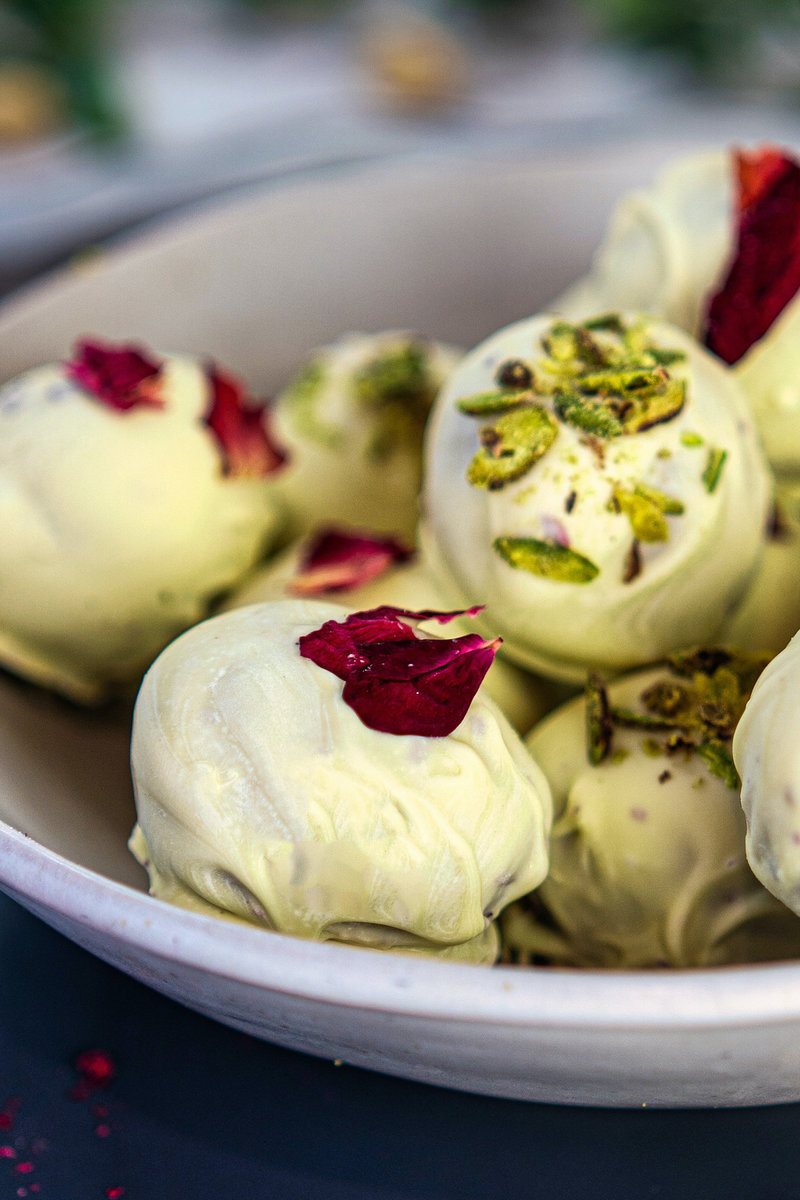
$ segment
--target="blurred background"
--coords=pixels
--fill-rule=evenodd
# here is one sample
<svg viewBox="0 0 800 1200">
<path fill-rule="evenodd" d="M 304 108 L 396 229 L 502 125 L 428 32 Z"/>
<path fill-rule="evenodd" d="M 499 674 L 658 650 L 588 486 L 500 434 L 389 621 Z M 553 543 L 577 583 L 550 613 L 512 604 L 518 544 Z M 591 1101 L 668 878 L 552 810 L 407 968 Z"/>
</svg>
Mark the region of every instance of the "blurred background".
<svg viewBox="0 0 800 1200">
<path fill-rule="evenodd" d="M 392 155 L 448 153 L 487 148 L 517 154 L 613 153 L 621 141 L 673 138 L 800 140 L 800 2 L 796 0 L 260 0 L 0 0 L 0 293 L 137 221 L 217 192 L 326 164 Z"/>
</svg>

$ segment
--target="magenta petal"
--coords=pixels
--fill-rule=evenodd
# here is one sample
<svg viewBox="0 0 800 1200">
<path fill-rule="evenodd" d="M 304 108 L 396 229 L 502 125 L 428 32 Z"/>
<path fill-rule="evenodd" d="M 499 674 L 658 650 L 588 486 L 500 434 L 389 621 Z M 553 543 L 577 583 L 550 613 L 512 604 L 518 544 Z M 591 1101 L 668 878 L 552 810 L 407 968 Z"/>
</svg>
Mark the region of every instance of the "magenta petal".
<svg viewBox="0 0 800 1200">
<path fill-rule="evenodd" d="M 408 560 L 414 552 L 393 538 L 381 537 L 362 531 L 348 531 L 331 526 L 319 531 L 306 550 L 297 573 L 289 587 L 292 592 L 299 595 L 323 594 L 356 587 L 378 577 L 396 563 Z"/>
<path fill-rule="evenodd" d="M 205 369 L 211 390 L 211 405 L 205 421 L 221 449 L 225 473 L 231 475 L 265 476 L 273 472 L 285 462 L 287 456 L 271 440 L 268 428 L 266 405 L 247 404 L 245 387 L 239 380 L 223 372 L 213 363 Z"/>
<path fill-rule="evenodd" d="M 446 737 L 463 719 L 494 657 L 501 639 L 486 643 L 475 633 L 452 639 L 416 637 L 411 627 L 400 620 L 400 614 L 419 619 L 451 619 L 460 613 L 439 614 L 428 610 L 418 613 L 382 606 L 375 609 L 348 615 L 344 622 L 331 621 L 299 639 L 300 654 L 344 680 L 343 698 L 369 727 L 387 733 Z"/>
<path fill-rule="evenodd" d="M 115 345 L 86 339 L 75 343 L 72 357 L 64 364 L 67 376 L 89 393 L 115 409 L 124 411 L 139 405 L 161 406 L 160 379 L 162 364 L 134 345 Z"/>
<path fill-rule="evenodd" d="M 703 340 L 706 346 L 727 364 L 734 364 L 763 336 L 800 289 L 800 164 L 786 157 L 780 170 L 776 170 L 773 162 L 760 190 L 755 188 L 751 201 L 740 213 L 737 243 L 733 260 L 724 282 L 709 304 Z"/>
<path fill-rule="evenodd" d="M 343 698 L 353 709 L 365 725 L 375 730 L 396 735 L 443 737 L 453 732 L 464 718 L 494 658 L 496 643 L 482 643 L 447 661 L 439 669 L 405 680 L 382 678 L 367 669 L 352 676 L 344 683 Z"/>
</svg>

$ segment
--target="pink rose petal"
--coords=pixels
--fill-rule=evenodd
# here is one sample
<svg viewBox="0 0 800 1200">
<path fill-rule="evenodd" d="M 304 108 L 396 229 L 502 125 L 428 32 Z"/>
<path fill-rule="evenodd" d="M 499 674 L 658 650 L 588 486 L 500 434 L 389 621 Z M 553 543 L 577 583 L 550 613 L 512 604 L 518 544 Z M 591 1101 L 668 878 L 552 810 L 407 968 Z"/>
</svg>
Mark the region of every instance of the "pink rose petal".
<svg viewBox="0 0 800 1200">
<path fill-rule="evenodd" d="M 727 364 L 734 364 L 763 336 L 800 289 L 800 164 L 770 148 L 751 155 L 740 155 L 737 161 L 739 177 L 739 218 L 735 254 L 726 277 L 717 293 L 710 299 L 703 337 L 704 344 Z"/>
<path fill-rule="evenodd" d="M 492 662 L 501 638 L 486 642 L 476 633 L 452 639 L 417 637 L 402 616 L 416 622 L 433 619 L 443 622 L 465 614 L 461 612 L 442 613 L 426 610 L 415 612 L 383 606 L 376 609 L 349 615 L 343 622 L 328 621 L 319 629 L 299 638 L 300 654 L 344 680 L 343 699 L 354 710 L 365 725 L 380 732 L 436 737 L 447 736 L 460 724 Z M 468 610 L 472 616 L 479 608 Z"/>
<path fill-rule="evenodd" d="M 116 345 L 85 338 L 74 345 L 72 358 L 65 363 L 67 376 L 89 393 L 115 409 L 125 411 L 139 405 L 162 407 L 161 378 L 162 364 L 134 345 Z"/>
<path fill-rule="evenodd" d="M 290 592 L 299 595 L 323 594 L 360 586 L 378 577 L 395 564 L 409 560 L 413 552 L 393 538 L 374 535 L 366 531 L 346 530 L 331 526 L 320 530 L 307 547 L 297 572 L 289 587 Z"/>
<path fill-rule="evenodd" d="M 272 442 L 268 429 L 266 404 L 255 405 L 247 401 L 245 388 L 241 381 L 218 368 L 214 363 L 205 368 L 212 395 L 210 409 L 204 421 L 216 439 L 222 453 L 224 473 L 230 475 L 267 476 L 285 463 L 286 455 Z"/>
</svg>

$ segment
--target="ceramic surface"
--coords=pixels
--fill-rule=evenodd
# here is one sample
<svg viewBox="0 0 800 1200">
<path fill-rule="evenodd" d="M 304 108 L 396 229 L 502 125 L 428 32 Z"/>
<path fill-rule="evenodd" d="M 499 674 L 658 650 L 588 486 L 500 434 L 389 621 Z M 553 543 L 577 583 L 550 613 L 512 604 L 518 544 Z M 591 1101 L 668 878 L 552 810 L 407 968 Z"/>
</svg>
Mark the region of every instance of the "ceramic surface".
<svg viewBox="0 0 800 1200">
<path fill-rule="evenodd" d="M 144 875 L 125 849 L 134 814 L 127 762 L 129 713 L 86 714 L 7 677 L 0 680 L 0 888 L 66 935 L 150 986 L 222 1022 L 284 1045 L 405 1077 L 505 1097 L 595 1105 L 748 1105 L 800 1100 L 800 964 L 648 974 L 475 968 L 303 942 L 181 911 L 146 896 Z M 30 365 L 65 355 L 76 335 L 140 339 L 159 349 L 206 352 L 245 376 L 256 393 L 276 389 L 309 348 L 349 329 L 409 328 L 465 346 L 542 305 L 584 269 L 612 203 L 623 188 L 648 179 L 664 151 L 641 146 L 610 162 L 415 161 L 328 173 L 236 198 L 172 221 L 112 250 L 84 269 L 67 271 L 29 289 L 0 310 L 0 372 L 8 378 Z"/>
</svg>

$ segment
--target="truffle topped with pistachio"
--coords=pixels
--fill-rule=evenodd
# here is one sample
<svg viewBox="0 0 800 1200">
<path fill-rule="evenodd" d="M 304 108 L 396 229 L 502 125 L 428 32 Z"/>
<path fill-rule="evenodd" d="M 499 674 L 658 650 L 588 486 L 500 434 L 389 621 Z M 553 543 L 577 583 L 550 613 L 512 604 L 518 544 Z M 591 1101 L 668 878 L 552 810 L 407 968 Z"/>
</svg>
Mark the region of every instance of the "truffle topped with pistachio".
<svg viewBox="0 0 800 1200">
<path fill-rule="evenodd" d="M 412 536 L 417 520 L 422 436 L 429 412 L 441 384 L 461 355 L 455 350 L 405 331 L 373 334 L 349 334 L 313 353 L 274 401 L 275 431 L 289 450 L 290 462 L 280 484 L 297 532 L 305 533 L 322 522 L 340 522 Z"/>
<path fill-rule="evenodd" d="M 153 894 L 185 906 L 205 905 L 269 929 L 299 936 L 491 962 L 497 949 L 493 920 L 503 905 L 539 884 L 546 871 L 551 804 L 548 785 L 517 735 L 478 685 L 495 649 L 474 634 L 450 639 L 445 628 L 449 614 L 413 613 L 384 607 L 356 614 L 321 601 L 297 599 L 245 607 L 205 621 L 171 644 L 149 670 L 137 700 L 132 741 L 132 762 L 138 818 L 131 849 L 148 868 Z M 440 621 L 440 636 L 417 637 L 412 626 L 425 616 Z"/>
<path fill-rule="evenodd" d="M 729 371 L 678 328 L 640 315 L 610 313 L 572 323 L 543 314 L 502 329 L 467 355 L 442 391 L 429 428 L 425 460 L 424 545 L 453 603 L 484 603 L 483 626 L 503 636 L 505 652 L 525 665 L 564 680 L 582 680 L 587 668 L 616 671 L 652 661 L 688 641 L 710 641 L 747 584 L 758 557 L 769 504 L 769 475 L 745 403 Z"/>
<path fill-rule="evenodd" d="M 552 784 L 555 811 L 549 876 L 537 891 L 506 909 L 502 921 L 503 954 L 511 962 L 545 961 L 567 965 L 628 968 L 706 966 L 793 956 L 800 954 L 800 921 L 762 887 L 747 866 L 738 779 L 731 757 L 731 736 L 765 658 L 717 647 L 676 653 L 663 665 L 632 673 L 610 684 L 592 677 L 584 695 L 542 721 L 526 742 Z"/>
</svg>

